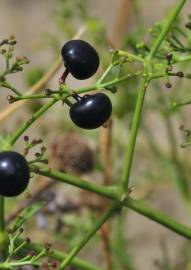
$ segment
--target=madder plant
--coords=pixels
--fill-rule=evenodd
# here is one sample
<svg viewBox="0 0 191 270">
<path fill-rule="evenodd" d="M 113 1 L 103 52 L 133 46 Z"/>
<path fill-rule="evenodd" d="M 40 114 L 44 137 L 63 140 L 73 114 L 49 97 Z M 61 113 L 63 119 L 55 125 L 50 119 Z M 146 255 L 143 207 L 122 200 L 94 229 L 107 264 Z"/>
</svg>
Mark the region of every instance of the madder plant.
<svg viewBox="0 0 191 270">
<path fill-rule="evenodd" d="M 14 60 L 14 51 L 16 43 L 14 35 L 0 42 L 1 55 L 5 58 L 5 66 L 0 75 L 0 85 L 13 93 L 7 97 L 9 103 L 18 103 L 24 100 L 38 101 L 44 98 L 47 102 L 36 110 L 27 121 L 23 123 L 11 134 L 6 135 L 2 134 L 0 138 L 0 195 L 0 246 L 1 256 L 0 269 L 18 269 L 27 265 L 49 269 L 65 269 L 69 266 L 79 269 L 86 269 L 97 270 L 102 268 L 77 258 L 78 254 L 97 232 L 114 215 L 121 215 L 122 208 L 128 208 L 158 223 L 176 233 L 190 240 L 191 236 L 191 229 L 182 223 L 159 211 L 148 206 L 142 201 L 131 198 L 132 189 L 129 183 L 137 138 L 146 94 L 152 82 L 159 88 L 158 79 L 164 79 L 166 88 L 172 88 L 171 77 L 181 80 L 185 78 L 190 79 L 190 75 L 176 68 L 191 60 L 190 39 L 191 35 L 190 16 L 186 25 L 182 26 L 179 20 L 179 15 L 187 0 L 178 0 L 175 4 L 170 13 L 162 22 L 158 22 L 150 31 L 150 39 L 146 42 L 141 42 L 130 36 L 125 45 L 131 45 L 132 50 L 113 49 L 110 53 L 110 62 L 102 74 L 93 85 L 72 90 L 67 83 L 67 77 L 69 73 L 75 78 L 80 80 L 92 77 L 99 68 L 100 61 L 99 52 L 88 42 L 78 38 L 67 42 L 61 50 L 61 55 L 54 69 L 54 72 L 62 60 L 65 68 L 58 81 L 58 86 L 53 89 L 45 89 L 44 93 L 32 93 L 23 94 L 9 82 L 9 75 L 23 70 L 23 66 L 30 61 L 25 57 L 18 57 Z M 137 80 L 135 85 L 139 85 L 137 94 L 134 98 L 133 115 L 123 165 L 117 180 L 114 184 L 105 186 L 84 180 L 80 177 L 68 173 L 63 170 L 56 170 L 51 168 L 46 157 L 46 149 L 43 145 L 32 160 L 28 160 L 27 155 L 30 150 L 42 143 L 42 139 L 32 141 L 26 134 L 27 130 L 45 113 L 59 102 L 69 107 L 68 112 L 73 124 L 83 129 L 94 129 L 103 126 L 110 126 L 110 118 L 112 114 L 112 103 L 110 96 L 114 99 L 118 94 L 117 90 L 119 86 L 128 84 L 133 79 Z M 30 179 L 36 174 L 77 187 L 89 192 L 95 193 L 108 200 L 100 216 L 93 221 L 89 229 L 67 254 L 56 250 L 49 244 L 42 245 L 34 243 L 28 238 L 22 237 L 23 231 L 22 225 L 45 206 L 44 202 L 33 202 L 16 216 L 7 229 L 5 225 L 5 205 L 6 197 L 12 197 L 21 194 L 27 187 Z M 172 150 L 172 157 L 176 172 L 176 184 L 187 206 L 190 207 L 190 194 L 188 181 L 184 175 L 184 169 L 178 159 L 176 151 Z M 183 101 L 173 100 L 169 110 L 163 110 L 161 115 L 165 115 L 171 138 L 174 144 L 174 139 L 171 129 L 171 125 L 168 117 L 170 113 L 176 113 L 180 106 L 186 105 L 191 103 L 190 99 Z M 23 137 L 25 144 L 24 156 L 14 151 L 14 147 L 20 137 Z M 189 130 L 182 125 L 181 129 L 186 135 L 187 141 L 181 145 L 185 147 L 191 144 Z M 159 90 L 158 97 L 159 101 L 165 104 L 166 100 Z M 46 73 L 42 79 L 44 85 L 50 77 Z M 160 151 L 154 146 L 151 139 L 149 143 L 159 155 Z M 145 127 L 145 131 L 149 138 L 149 131 Z M 126 110 L 126 102 L 122 109 Z M 123 110 L 118 114 L 123 115 Z"/>
</svg>

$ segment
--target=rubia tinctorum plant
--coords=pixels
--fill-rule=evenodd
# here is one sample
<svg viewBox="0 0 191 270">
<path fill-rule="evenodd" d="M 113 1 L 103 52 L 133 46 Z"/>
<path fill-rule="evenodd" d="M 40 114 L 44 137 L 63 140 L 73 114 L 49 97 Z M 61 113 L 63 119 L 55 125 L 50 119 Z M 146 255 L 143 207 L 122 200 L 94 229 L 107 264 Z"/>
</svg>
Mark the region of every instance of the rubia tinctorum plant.
<svg viewBox="0 0 191 270">
<path fill-rule="evenodd" d="M 111 204 L 106 212 L 97 220 L 92 228 L 72 250 L 67 254 L 55 250 L 48 246 L 44 247 L 38 244 L 30 243 L 29 239 L 24 239 L 21 237 L 22 231 L 21 227 L 23 223 L 39 210 L 44 205 L 40 203 L 35 204 L 24 210 L 21 216 L 14 221 L 7 234 L 5 231 L 4 210 L 5 199 L 2 195 L 0 198 L 0 238 L 2 258 L 0 265 L 0 269 L 13 269 L 19 266 L 30 265 L 40 265 L 43 257 L 49 257 L 48 265 L 55 264 L 55 259 L 61 262 L 57 269 L 65 269 L 68 265 L 72 265 L 82 269 L 102 269 L 76 257 L 79 252 L 88 242 L 108 219 L 116 214 L 120 214 L 120 210 L 125 207 L 131 209 L 171 230 L 187 239 L 191 239 L 191 229 L 165 214 L 158 211 L 147 206 L 142 202 L 131 198 L 130 193 L 129 184 L 136 142 L 146 93 L 151 82 L 158 79 L 163 78 L 167 79 L 166 87 L 171 87 L 170 80 L 170 76 L 184 77 L 183 72 L 172 73 L 172 65 L 177 64 L 191 60 L 190 50 L 180 44 L 178 40 L 171 35 L 174 24 L 183 7 L 188 1 L 184 0 L 179 0 L 171 11 L 170 15 L 154 29 L 159 32 L 152 40 L 150 47 L 142 43 L 136 46 L 142 49 L 142 53 L 136 54 L 121 50 L 116 50 L 112 52 L 111 62 L 103 74 L 96 83 L 90 86 L 77 89 L 73 92 L 63 79 L 57 90 L 46 90 L 45 93 L 28 95 L 24 95 L 8 82 L 8 75 L 22 70 L 22 66 L 28 63 L 28 58 L 17 58 L 15 62 L 11 65 L 11 60 L 13 56 L 15 41 L 14 37 L 4 40 L 0 44 L 1 48 L 1 54 L 5 57 L 6 63 L 5 69 L 0 75 L 0 86 L 9 89 L 14 94 L 8 96 L 8 101 L 11 103 L 27 99 L 31 100 L 48 99 L 47 103 L 44 105 L 12 134 L 6 137 L 1 137 L 1 151 L 11 150 L 17 141 L 37 119 L 59 101 L 71 106 L 70 98 L 81 94 L 99 90 L 108 91 L 115 93 L 118 85 L 122 82 L 128 82 L 131 78 L 136 77 L 140 78 L 140 85 L 138 93 L 125 155 L 124 163 L 121 175 L 118 180 L 119 185 L 105 187 L 84 180 L 76 176 L 49 168 L 46 164 L 46 159 L 44 159 L 44 149 L 35 160 L 28 162 L 30 167 L 31 172 L 65 183 L 96 193 L 110 200 Z M 187 180 L 182 178 L 177 181 L 186 202 L 191 200 Z M 137 70 L 132 73 L 124 73 L 123 66 L 127 63 L 132 63 L 134 62 L 139 63 Z M 28 149 L 34 146 L 40 142 L 29 142 L 29 138 L 25 137 Z M 112 72 L 117 66 L 118 74 L 114 76 Z M 35 254 L 28 254 L 29 249 L 35 251 Z M 18 254 L 18 259 L 14 260 L 14 254 Z M 178 30 L 185 35 L 183 29 Z M 177 102 L 174 106 L 178 106 Z"/>
</svg>

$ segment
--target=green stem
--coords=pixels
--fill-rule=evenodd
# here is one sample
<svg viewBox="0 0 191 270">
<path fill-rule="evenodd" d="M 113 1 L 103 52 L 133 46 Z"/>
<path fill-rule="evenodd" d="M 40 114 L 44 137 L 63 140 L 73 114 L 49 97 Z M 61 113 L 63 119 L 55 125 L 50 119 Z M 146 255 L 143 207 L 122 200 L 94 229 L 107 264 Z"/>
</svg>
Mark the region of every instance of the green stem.
<svg viewBox="0 0 191 270">
<path fill-rule="evenodd" d="M 22 262 L 8 262 L 7 264 L 7 262 L 0 264 L 0 268 L 1 270 L 3 269 L 7 270 L 5 269 L 9 270 L 7 269 L 11 270 L 16 267 L 30 265 L 32 265 L 31 261 L 24 261 Z M 39 264 L 34 264 L 37 265 Z"/>
<path fill-rule="evenodd" d="M 178 107 L 187 105 L 191 104 L 191 99 L 188 99 L 190 100 L 179 102 L 173 102 L 172 107 L 173 109 L 178 108 Z"/>
<path fill-rule="evenodd" d="M 9 139 L 9 143 L 11 146 L 14 145 L 17 140 L 31 125 L 44 113 L 52 106 L 58 101 L 55 99 L 53 99 L 39 109 L 34 115 L 19 128 L 16 131 Z"/>
<path fill-rule="evenodd" d="M 140 88 L 137 99 L 136 105 L 132 122 L 132 126 L 131 128 L 129 141 L 127 147 L 127 151 L 126 153 L 124 165 L 121 178 L 120 192 L 123 193 L 125 193 L 127 189 L 128 186 L 130 173 L 132 165 L 135 147 L 138 130 L 140 122 L 145 95 L 146 89 L 150 81 L 148 78 L 146 78 L 142 80 Z"/>
<path fill-rule="evenodd" d="M 76 258 L 71 262 L 71 266 L 84 270 L 104 270 L 91 264 L 83 260 Z M 44 250 L 44 246 L 34 243 L 27 243 L 25 247 L 22 251 L 25 254 L 32 250 L 36 253 L 40 253 Z M 67 257 L 67 254 L 62 251 L 63 252 L 58 251 L 54 249 L 51 249 L 51 252 L 45 255 L 48 257 L 55 260 L 62 261 Z M 18 239 L 16 242 L 18 245 L 23 242 L 23 239 Z"/>
<path fill-rule="evenodd" d="M 7 254 L 6 255 L 7 251 L 6 239 L 5 232 L 5 199 L 4 197 L 0 195 L 0 257 L 5 258 Z"/>
<path fill-rule="evenodd" d="M 4 210 L 5 205 L 4 204 L 4 197 L 0 195 L 0 234 L 4 235 L 2 234 L 4 234 L 5 226 Z"/>
<path fill-rule="evenodd" d="M 111 207 L 107 210 L 95 224 L 92 229 L 91 229 L 77 246 L 73 248 L 66 258 L 65 259 L 61 264 L 59 268 L 59 270 L 63 270 L 66 266 L 70 264 L 70 263 L 73 259 L 78 253 L 86 244 L 95 234 L 101 227 L 113 214 L 119 207 L 119 202 L 114 202 Z"/>
<path fill-rule="evenodd" d="M 101 84 L 101 83 L 107 76 L 113 67 L 114 65 L 111 63 L 100 78 L 99 79 L 97 82 L 97 84 Z"/>
<path fill-rule="evenodd" d="M 116 78 L 110 81 L 106 82 L 102 82 L 105 77 L 103 78 L 101 77 L 96 84 L 95 84 L 91 86 L 80 88 L 75 90 L 76 93 L 80 94 L 89 92 L 93 90 L 98 90 L 103 89 L 110 86 L 118 85 L 123 82 L 127 80 L 128 79 L 135 78 L 133 77 L 138 76 L 142 74 L 142 71 L 139 71 L 133 74 L 128 74 L 118 78 Z M 69 89 L 68 90 L 69 92 Z"/>
<path fill-rule="evenodd" d="M 6 70 L 9 71 L 10 65 L 9 66 L 10 60 L 8 56 L 6 56 L 6 57 Z"/>
<path fill-rule="evenodd" d="M 130 208 L 142 215 L 147 217 L 169 229 L 186 238 L 190 239 L 191 237 L 191 229 L 184 225 L 171 218 L 167 215 L 157 210 L 151 208 L 147 206 L 145 206 L 143 202 L 129 198 L 127 202 L 123 202 L 123 206 Z M 105 189 L 105 188 L 95 185 L 97 184 L 90 183 L 81 179 L 77 177 L 69 176 L 67 174 L 51 170 L 41 170 L 40 168 L 39 174 L 46 176 L 49 178 L 53 178 L 56 180 L 68 183 L 69 184 L 80 187 L 80 188 L 88 190 L 92 192 L 97 193 L 103 196 L 112 200 L 116 200 L 118 199 L 118 195 L 115 187 Z"/>
<path fill-rule="evenodd" d="M 141 201 L 139 201 L 132 199 L 129 198 L 125 204 L 126 206 L 127 207 L 148 218 L 164 226 L 174 232 L 186 238 L 191 240 L 191 228 L 188 227 L 184 225 L 169 217 L 168 215 L 151 208 L 147 206 Z"/>
<path fill-rule="evenodd" d="M 150 60 L 155 56 L 161 45 L 164 40 L 166 35 L 169 31 L 171 26 L 177 17 L 187 0 L 179 0 L 179 2 L 174 9 L 171 14 L 168 18 L 166 22 L 164 22 L 164 25 L 161 31 L 159 36 L 156 40 L 153 46 L 152 47 L 147 59 Z"/>
<path fill-rule="evenodd" d="M 65 173 L 51 169 L 44 167 L 42 168 L 38 168 L 40 169 L 36 172 L 39 174 L 59 181 L 62 182 L 78 187 L 79 187 L 86 190 L 91 191 L 100 195 L 108 198 L 111 199 L 115 198 L 115 188 L 113 187 L 105 187 L 100 185 L 100 186 L 91 182 L 86 181 L 76 176 L 75 176 Z"/>
<path fill-rule="evenodd" d="M 137 55 L 135 55 L 131 53 L 121 50 L 118 51 L 118 52 L 120 56 L 127 56 L 125 57 L 129 58 L 129 60 L 141 62 L 144 62 L 144 59 L 141 57 Z"/>
<path fill-rule="evenodd" d="M 17 101 L 29 99 L 38 99 L 47 98 L 51 98 L 55 97 L 51 95 L 52 96 L 48 96 L 44 94 L 37 94 L 35 95 L 28 95 L 24 96 L 24 95 L 18 97 L 14 97 L 14 100 Z"/>
<path fill-rule="evenodd" d="M 10 89 L 10 90 L 18 96 L 22 96 L 22 94 L 14 87 L 9 83 L 6 81 L 1 83 L 2 87 Z"/>
<path fill-rule="evenodd" d="M 172 61 L 173 65 L 175 63 L 183 62 L 187 62 L 191 60 L 191 55 L 188 55 L 178 54 L 172 51 L 173 55 L 173 63 Z"/>
</svg>

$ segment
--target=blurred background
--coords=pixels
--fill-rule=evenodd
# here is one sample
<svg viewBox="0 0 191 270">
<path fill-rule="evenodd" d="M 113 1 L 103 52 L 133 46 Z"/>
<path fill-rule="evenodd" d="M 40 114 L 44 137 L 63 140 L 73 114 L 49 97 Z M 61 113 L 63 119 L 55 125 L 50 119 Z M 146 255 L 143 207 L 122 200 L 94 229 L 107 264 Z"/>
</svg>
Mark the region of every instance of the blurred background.
<svg viewBox="0 0 191 270">
<path fill-rule="evenodd" d="M 110 62 L 110 48 L 122 48 L 132 50 L 135 43 L 149 40 L 148 28 L 152 27 L 156 22 L 163 18 L 177 1 L 173 0 L 135 0 L 69 0 L 32 0 L 0 0 L 0 33 L 1 41 L 13 33 L 18 43 L 15 48 L 15 56 L 27 56 L 30 60 L 30 64 L 24 67 L 24 71 L 10 76 L 9 81 L 24 93 L 42 77 L 60 55 L 60 50 L 65 42 L 75 36 L 81 26 L 85 26 L 86 30 L 81 38 L 91 42 L 100 54 L 101 66 L 95 77 L 85 81 L 78 81 L 69 76 L 67 82 L 73 89 L 93 84 Z M 165 89 L 165 82 L 163 78 L 161 83 L 151 85 L 147 94 L 145 108 L 135 154 L 133 170 L 131 175 L 132 197 L 145 200 L 152 206 L 166 213 L 187 225 L 191 225 L 191 217 L 190 206 L 186 203 L 176 183 L 176 177 L 184 177 L 189 184 L 190 177 L 190 148 L 184 149 L 179 147 L 191 133 L 185 135 L 185 130 L 190 130 L 190 110 L 189 106 L 177 111 L 169 113 L 168 105 L 184 96 L 189 97 L 189 81 L 172 80 L 173 88 Z M 125 146 L 127 142 L 139 81 L 134 79 L 121 84 L 116 94 L 109 94 L 112 100 L 114 109 L 112 119 L 107 128 L 103 128 L 93 131 L 86 131 L 76 128 L 70 120 L 68 114 L 68 108 L 59 104 L 50 109 L 46 114 L 33 125 L 27 133 L 31 139 L 38 138 L 43 138 L 43 145 L 48 148 L 47 155 L 52 167 L 68 171 L 90 181 L 98 182 L 106 185 L 117 183 L 122 166 Z M 186 240 L 149 220 L 129 210 L 124 210 L 121 216 L 114 218 L 87 246 L 80 254 L 81 257 L 102 266 L 106 269 L 147 270 L 187 270 L 191 269 L 191 260 L 190 243 Z M 68 251 L 75 245 L 101 212 L 105 209 L 108 203 L 98 197 L 64 184 L 54 184 L 38 196 L 49 201 L 48 208 L 41 212 L 31 221 L 27 223 L 26 234 L 32 237 L 36 242 L 51 241 L 55 247 Z M 1 132 L 4 134 L 13 132 L 18 125 L 30 117 L 45 101 L 29 102 L 7 117 L 1 120 L 1 112 L 9 107 L 6 97 L 8 93 L 7 89 L 1 88 L 0 109 Z M 18 205 L 12 200 L 7 201 L 7 218 L 10 222 L 19 207 L 26 204 L 27 200 L 24 195 L 18 199 Z M 51 80 L 45 86 L 55 90 L 58 86 L 58 79 L 64 68 L 62 65 L 59 70 Z M 35 193 L 39 186 L 48 184 L 46 180 L 38 177 L 31 184 L 29 192 Z M 184 9 L 180 19 L 180 26 L 184 27 L 191 5 L 190 1 Z M 20 139 L 15 147 L 20 152 L 24 152 L 24 141 Z M 28 154 L 28 159 L 32 158 L 39 146 Z M 0 62 L 0 69 L 4 69 L 4 61 L 2 56 Z M 179 67 L 183 70 L 189 70 L 189 64 Z M 136 67 L 127 65 L 127 71 L 135 70 Z"/>
</svg>

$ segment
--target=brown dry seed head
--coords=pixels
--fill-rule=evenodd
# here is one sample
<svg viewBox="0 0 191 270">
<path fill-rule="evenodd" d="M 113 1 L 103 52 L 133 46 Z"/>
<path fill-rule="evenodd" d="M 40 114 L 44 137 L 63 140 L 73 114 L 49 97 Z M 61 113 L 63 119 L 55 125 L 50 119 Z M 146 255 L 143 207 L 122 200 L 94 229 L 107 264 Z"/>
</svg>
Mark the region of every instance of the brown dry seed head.
<svg viewBox="0 0 191 270">
<path fill-rule="evenodd" d="M 29 136 L 27 135 L 26 134 L 23 138 L 25 142 L 28 142 L 29 140 Z"/>
<path fill-rule="evenodd" d="M 52 145 L 52 155 L 56 163 L 57 169 L 59 169 L 65 171 L 69 171 L 78 174 L 88 173 L 92 171 L 94 168 L 94 154 L 92 150 L 85 139 L 79 135 L 76 134 L 72 132 L 68 132 L 56 138 L 53 144 Z"/>
<path fill-rule="evenodd" d="M 8 94 L 7 99 L 10 104 L 14 102 L 15 100 L 13 96 L 9 95 Z"/>
<path fill-rule="evenodd" d="M 19 230 L 19 233 L 23 233 L 24 231 L 25 230 L 21 227 Z"/>
<path fill-rule="evenodd" d="M 28 237 L 26 237 L 25 240 L 26 243 L 30 243 L 31 241 L 32 240 Z"/>
<path fill-rule="evenodd" d="M 173 57 L 172 53 L 167 53 L 166 57 L 168 61 L 171 61 Z"/>
<path fill-rule="evenodd" d="M 43 161 L 46 165 L 47 163 L 48 165 L 49 161 L 48 159 L 44 159 Z"/>
<path fill-rule="evenodd" d="M 181 78 L 185 77 L 184 76 L 184 73 L 180 71 L 178 73 L 177 71 L 177 76 Z"/>
<path fill-rule="evenodd" d="M 34 154 L 36 158 L 40 157 L 41 154 L 37 152 Z"/>
<path fill-rule="evenodd" d="M 52 90 L 50 89 L 45 89 L 45 94 L 46 96 L 50 96 L 52 94 Z"/>
<path fill-rule="evenodd" d="M 173 85 L 169 82 L 168 82 L 164 85 L 168 88 L 171 88 L 172 86 Z"/>
</svg>

